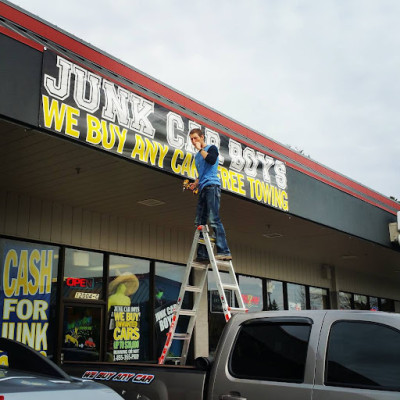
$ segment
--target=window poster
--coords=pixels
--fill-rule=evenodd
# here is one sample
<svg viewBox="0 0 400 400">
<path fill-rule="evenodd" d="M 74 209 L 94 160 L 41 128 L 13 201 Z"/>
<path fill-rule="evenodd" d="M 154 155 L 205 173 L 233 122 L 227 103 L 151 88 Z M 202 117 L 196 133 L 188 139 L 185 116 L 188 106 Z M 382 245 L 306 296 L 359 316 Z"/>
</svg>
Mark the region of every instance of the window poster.
<svg viewBox="0 0 400 400">
<path fill-rule="evenodd" d="M 66 306 L 64 309 L 64 333 L 63 356 L 63 360 L 84 361 L 95 361 L 99 359 L 100 337 L 100 331 L 101 309 L 97 307 L 80 306 Z"/>
<path fill-rule="evenodd" d="M 155 326 L 157 349 L 157 354 L 160 355 L 164 347 L 168 333 L 170 329 L 175 308 L 179 295 L 181 284 L 185 270 L 183 267 L 169 264 L 158 263 L 156 267 L 155 289 Z M 168 356 L 171 357 L 180 355 L 182 351 L 182 341 L 174 340 L 171 345 Z M 182 333 L 186 331 L 188 320 L 187 316 L 181 316 L 178 321 L 175 332 Z M 190 308 L 191 298 L 186 295 L 183 301 L 182 308 L 186 309 Z"/>
<path fill-rule="evenodd" d="M 0 240 L 1 279 L 0 284 L 0 301 L 3 306 L 0 308 L 1 337 L 12 339 L 21 342 L 47 356 L 49 349 L 49 343 L 52 339 L 49 333 L 50 309 L 52 294 L 52 281 L 56 282 L 58 263 L 58 247 L 47 246 L 19 241 L 5 240 Z"/>
<path fill-rule="evenodd" d="M 140 282 L 136 275 L 130 272 L 126 272 L 114 278 L 110 283 L 109 288 L 108 308 L 109 316 L 109 353 L 112 354 L 112 361 L 132 361 L 140 359 L 140 341 L 141 333 L 140 329 L 141 311 L 140 307 L 132 305 L 132 301 L 131 296 L 138 292 Z"/>
</svg>

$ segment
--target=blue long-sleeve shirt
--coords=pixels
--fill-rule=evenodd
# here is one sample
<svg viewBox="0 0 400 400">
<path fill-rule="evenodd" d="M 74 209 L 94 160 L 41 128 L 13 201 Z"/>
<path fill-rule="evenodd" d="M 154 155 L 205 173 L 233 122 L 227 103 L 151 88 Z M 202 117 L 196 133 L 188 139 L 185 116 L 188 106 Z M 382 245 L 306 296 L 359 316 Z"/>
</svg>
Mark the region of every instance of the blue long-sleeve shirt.
<svg viewBox="0 0 400 400">
<path fill-rule="evenodd" d="M 201 191 L 205 186 L 212 185 L 216 185 L 220 186 L 220 180 L 218 176 L 218 165 L 219 153 L 217 147 L 214 145 L 208 145 L 203 148 L 208 154 L 205 159 L 198 151 L 195 157 L 195 162 L 198 174 L 199 184 L 199 190 Z"/>
</svg>

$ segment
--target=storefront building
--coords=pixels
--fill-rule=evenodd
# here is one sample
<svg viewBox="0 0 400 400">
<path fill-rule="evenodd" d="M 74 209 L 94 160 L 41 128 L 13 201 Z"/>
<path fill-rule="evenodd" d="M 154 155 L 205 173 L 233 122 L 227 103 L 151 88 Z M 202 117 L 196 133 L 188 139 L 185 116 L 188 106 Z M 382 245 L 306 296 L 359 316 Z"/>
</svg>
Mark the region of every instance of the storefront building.
<svg viewBox="0 0 400 400">
<path fill-rule="evenodd" d="M 168 330 L 193 237 L 196 197 L 182 189 L 182 180 L 195 178 L 194 152 L 187 134 L 193 127 L 204 129 L 207 142 L 218 145 L 222 157 L 219 167 L 223 191 L 221 211 L 244 301 L 250 312 L 263 310 L 348 308 L 400 312 L 400 245 L 389 236 L 389 224 L 396 222 L 400 204 L 373 191 L 247 128 L 62 31 L 6 1 L 0 1 L 0 144 L 0 218 L 1 336 L 19 340 L 50 356 L 58 363 L 70 361 L 156 362 Z M 224 322 L 213 279 L 209 276 L 207 294 L 203 296 L 193 342 L 192 357 L 213 353 Z"/>
</svg>

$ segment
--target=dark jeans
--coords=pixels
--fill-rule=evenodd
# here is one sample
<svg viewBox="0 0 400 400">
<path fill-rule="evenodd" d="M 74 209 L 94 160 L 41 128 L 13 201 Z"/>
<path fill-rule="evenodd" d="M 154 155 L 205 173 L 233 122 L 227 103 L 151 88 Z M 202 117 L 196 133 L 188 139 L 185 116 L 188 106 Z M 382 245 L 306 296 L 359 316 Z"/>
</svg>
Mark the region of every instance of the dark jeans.
<svg viewBox="0 0 400 400">
<path fill-rule="evenodd" d="M 206 225 L 209 219 L 210 224 L 213 229 L 215 236 L 215 242 L 217 250 L 217 254 L 230 254 L 230 250 L 227 243 L 225 231 L 219 215 L 221 188 L 216 185 L 210 185 L 203 188 L 199 194 L 195 224 L 197 225 Z M 200 244 L 198 247 L 197 256 L 200 259 L 209 259 L 205 245 Z"/>
</svg>

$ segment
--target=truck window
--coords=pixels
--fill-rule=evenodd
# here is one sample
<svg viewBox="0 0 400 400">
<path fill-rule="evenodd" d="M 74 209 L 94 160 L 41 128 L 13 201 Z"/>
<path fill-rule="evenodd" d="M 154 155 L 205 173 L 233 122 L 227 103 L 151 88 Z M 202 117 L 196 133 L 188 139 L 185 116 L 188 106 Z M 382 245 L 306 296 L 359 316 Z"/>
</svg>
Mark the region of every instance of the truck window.
<svg viewBox="0 0 400 400">
<path fill-rule="evenodd" d="M 259 323 L 254 323 L 242 326 L 238 334 L 231 356 L 229 368 L 231 374 L 235 377 L 245 379 L 265 380 L 303 383 L 309 337 L 311 329 L 311 325 L 307 324 L 300 324 L 280 321 L 276 323 L 265 322 Z"/>
<path fill-rule="evenodd" d="M 374 323 L 347 321 L 341 321 L 333 324 L 330 334 L 327 353 L 325 384 L 332 386 L 341 386 L 372 389 L 400 391 L 400 331 L 384 325 Z"/>
</svg>

